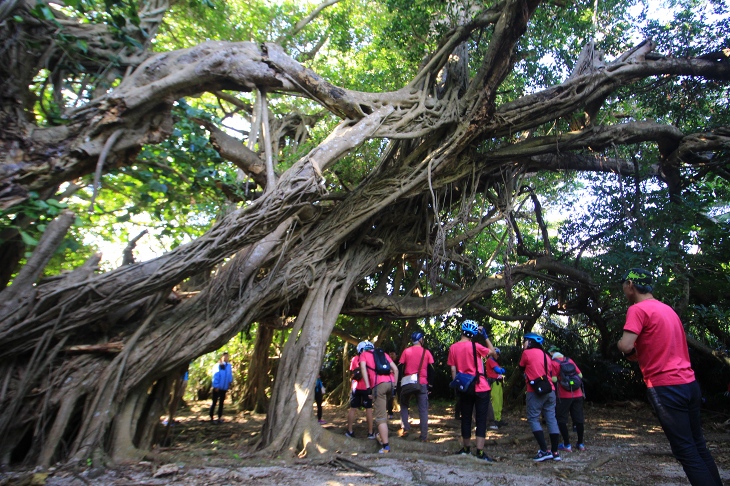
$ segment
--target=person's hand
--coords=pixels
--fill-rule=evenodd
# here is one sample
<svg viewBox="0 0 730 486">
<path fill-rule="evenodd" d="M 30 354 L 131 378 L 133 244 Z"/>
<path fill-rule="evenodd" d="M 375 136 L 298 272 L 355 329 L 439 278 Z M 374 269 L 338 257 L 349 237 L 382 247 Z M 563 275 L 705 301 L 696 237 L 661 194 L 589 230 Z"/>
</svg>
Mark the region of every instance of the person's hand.
<svg viewBox="0 0 730 486">
<path fill-rule="evenodd" d="M 371 397 L 372 395 L 372 390 L 371 388 L 367 388 L 366 391 L 367 396 Z"/>
<path fill-rule="evenodd" d="M 484 338 L 486 340 L 488 339 L 488 335 L 486 331 L 483 327 L 480 327 L 479 330 L 481 334 Z"/>
</svg>

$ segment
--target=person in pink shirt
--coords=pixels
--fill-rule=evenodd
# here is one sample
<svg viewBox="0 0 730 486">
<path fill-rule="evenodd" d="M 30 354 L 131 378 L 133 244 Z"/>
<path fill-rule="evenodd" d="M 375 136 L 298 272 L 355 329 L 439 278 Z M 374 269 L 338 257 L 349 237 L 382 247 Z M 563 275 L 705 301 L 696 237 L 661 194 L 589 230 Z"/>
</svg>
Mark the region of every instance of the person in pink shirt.
<svg viewBox="0 0 730 486">
<path fill-rule="evenodd" d="M 567 422 L 569 414 L 577 432 L 576 450 L 585 451 L 584 438 L 584 410 L 583 406 L 584 398 L 582 383 L 582 373 L 573 360 L 556 351 L 552 355 L 552 359 L 550 363 L 552 367 L 552 379 L 556 389 L 557 396 L 556 417 L 563 442 L 558 445 L 558 450 L 572 452 L 573 449 L 570 440 Z M 561 364 L 568 364 L 576 375 L 576 381 L 581 384 L 563 384 L 561 378 Z"/>
<path fill-rule="evenodd" d="M 410 428 L 408 408 L 412 397 L 416 399 L 419 413 L 420 440 L 426 443 L 428 436 L 428 369 L 435 362 L 431 352 L 424 347 L 424 333 L 420 331 L 412 332 L 411 338 L 413 345 L 404 350 L 399 361 L 403 366 L 403 379 L 416 380 L 420 386 L 418 391 L 410 394 L 400 393 L 400 411 L 402 426 L 401 436 L 404 437 L 408 435 Z"/>
<path fill-rule="evenodd" d="M 470 455 L 472 415 L 475 411 L 476 418 L 476 457 L 487 462 L 494 462 L 484 451 L 484 447 L 487 427 L 487 419 L 490 400 L 490 388 L 486 376 L 482 358 L 494 354 L 494 348 L 489 340 L 485 330 L 475 322 L 471 320 L 465 320 L 461 326 L 462 335 L 460 340 L 450 346 L 447 362 L 451 369 L 452 381 L 456 378 L 457 373 L 463 373 L 476 376 L 473 392 L 458 392 L 461 409 L 461 448 L 456 454 Z M 478 334 L 484 336 L 487 345 L 486 347 L 473 341 Z"/>
<path fill-rule="evenodd" d="M 376 439 L 373 430 L 373 408 L 371 396 L 365 381 L 364 377 L 360 371 L 360 355 L 366 348 L 373 349 L 374 346 L 368 341 L 361 341 L 357 347 L 357 355 L 352 358 L 350 366 L 350 370 L 353 374 L 357 373 L 358 378 L 353 378 L 353 383 L 350 401 L 350 406 L 347 417 L 347 430 L 345 434 L 347 437 L 354 438 L 353 425 L 355 417 L 355 411 L 361 407 L 365 409 L 368 431 L 368 439 Z"/>
<path fill-rule="evenodd" d="M 555 414 L 556 398 L 554 393 L 550 392 L 542 395 L 538 394 L 532 384 L 537 378 L 544 377 L 551 378 L 552 368 L 549 362 L 547 354 L 543 348 L 544 338 L 538 334 L 530 332 L 523 335 L 523 352 L 519 364 L 525 375 L 526 387 L 526 412 L 528 424 L 539 446 L 539 450 L 533 460 L 539 462 L 550 460 L 560 461 L 561 457 L 558 449 L 560 434 Z M 540 420 L 541 413 L 547 424 L 552 449 L 547 450 L 547 445 Z M 552 389 L 552 380 L 549 385 Z"/>
<path fill-rule="evenodd" d="M 631 268 L 624 276 L 622 283 L 623 291 L 629 303 L 623 335 L 616 346 L 628 360 L 637 361 L 647 387 L 647 394 L 667 438 L 674 456 L 681 464 L 691 484 L 695 486 L 721 486 L 722 482 L 715 462 L 706 445 L 701 426 L 700 412 L 701 392 L 690 363 L 687 341 L 684 329 L 676 312 L 669 306 L 655 299 L 652 293 L 653 278 L 650 272 L 641 268 Z"/>
<path fill-rule="evenodd" d="M 383 353 L 384 357 L 390 365 L 390 374 L 385 375 L 376 373 L 376 366 L 374 352 L 374 347 L 371 343 L 360 355 L 360 368 L 367 388 L 373 400 L 374 416 L 378 431 L 376 434 L 376 438 L 380 443 L 382 447 L 378 452 L 384 454 L 390 452 L 388 424 L 387 403 L 387 396 L 395 394 L 395 384 L 398 379 L 398 370 L 396 365 L 387 353 Z"/>
</svg>

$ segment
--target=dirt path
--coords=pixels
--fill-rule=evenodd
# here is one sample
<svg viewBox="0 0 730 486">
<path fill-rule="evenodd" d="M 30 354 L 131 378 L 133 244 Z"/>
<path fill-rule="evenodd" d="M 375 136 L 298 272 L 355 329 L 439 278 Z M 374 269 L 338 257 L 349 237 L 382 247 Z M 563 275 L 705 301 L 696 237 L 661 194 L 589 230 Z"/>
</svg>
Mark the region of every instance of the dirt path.
<svg viewBox="0 0 730 486">
<path fill-rule="evenodd" d="M 488 433 L 487 453 L 498 461 L 488 465 L 474 458 L 452 455 L 457 449 L 458 422 L 452 419 L 451 403 L 431 404 L 430 443 L 418 443 L 417 433 L 404 439 L 396 436 L 399 420 L 390 420 L 392 452 L 385 456 L 377 454 L 377 443 L 367 439 L 363 413 L 355 428 L 356 438 L 343 440 L 342 451 L 328 451 L 317 459 L 269 460 L 247 457 L 257 442 L 264 417 L 259 415 L 228 415 L 223 425 L 208 422 L 205 402 L 191 402 L 170 430 L 170 446 L 157 448 L 139 463 L 104 470 L 89 468 L 74 471 L 62 468 L 35 473 L 19 470 L 0 473 L 0 484 L 93 485 L 171 484 L 198 485 L 254 484 L 259 485 L 398 485 L 411 484 L 434 485 L 534 485 L 550 483 L 565 485 L 656 485 L 669 486 L 689 484 L 680 466 L 671 456 L 667 441 L 647 405 L 633 402 L 612 406 L 586 406 L 586 452 L 563 453 L 561 462 L 533 463 L 531 459 L 537 448 L 521 411 L 507 412 L 503 418 L 509 425 Z M 730 434 L 717 416 L 704 418 L 706 437 L 726 483 L 730 485 Z M 339 435 L 345 432 L 345 411 L 326 406 L 324 428 Z"/>
</svg>

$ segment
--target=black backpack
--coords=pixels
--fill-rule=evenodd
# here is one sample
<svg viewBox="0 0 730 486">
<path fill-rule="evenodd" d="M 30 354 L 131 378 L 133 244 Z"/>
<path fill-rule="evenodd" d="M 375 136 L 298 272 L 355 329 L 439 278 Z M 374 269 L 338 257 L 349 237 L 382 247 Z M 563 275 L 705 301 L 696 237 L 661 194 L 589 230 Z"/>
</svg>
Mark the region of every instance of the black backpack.
<svg viewBox="0 0 730 486">
<path fill-rule="evenodd" d="M 570 391 L 576 391 L 581 389 L 583 383 L 578 373 L 575 365 L 571 362 L 567 356 L 563 359 L 558 361 L 560 365 L 560 369 L 558 377 L 558 382 L 563 389 Z"/>
<path fill-rule="evenodd" d="M 381 348 L 377 348 L 373 350 L 375 369 L 376 374 L 383 375 L 391 375 L 391 369 L 390 364 L 386 357 L 385 351 Z"/>
</svg>

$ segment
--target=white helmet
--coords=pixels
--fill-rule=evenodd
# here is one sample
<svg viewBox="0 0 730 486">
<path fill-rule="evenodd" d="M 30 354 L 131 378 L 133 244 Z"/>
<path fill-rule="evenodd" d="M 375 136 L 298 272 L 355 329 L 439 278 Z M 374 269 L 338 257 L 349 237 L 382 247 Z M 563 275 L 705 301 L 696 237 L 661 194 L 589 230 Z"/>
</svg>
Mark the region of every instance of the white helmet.
<svg viewBox="0 0 730 486">
<path fill-rule="evenodd" d="M 359 354 L 363 352 L 363 351 L 372 350 L 374 349 L 374 345 L 369 341 L 361 341 L 357 346 L 357 353 Z"/>
</svg>

